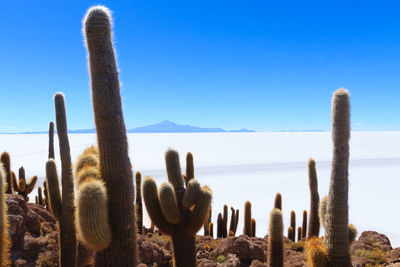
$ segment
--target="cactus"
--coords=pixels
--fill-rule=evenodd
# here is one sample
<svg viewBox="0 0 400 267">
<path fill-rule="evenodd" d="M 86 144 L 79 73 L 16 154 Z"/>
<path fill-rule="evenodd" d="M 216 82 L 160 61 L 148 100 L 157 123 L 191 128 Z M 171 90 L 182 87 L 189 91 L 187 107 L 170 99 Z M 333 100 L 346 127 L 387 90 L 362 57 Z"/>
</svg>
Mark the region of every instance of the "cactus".
<svg viewBox="0 0 400 267">
<path fill-rule="evenodd" d="M 208 187 L 204 187 L 199 190 L 199 184 L 195 179 L 191 179 L 185 189 L 179 162 L 179 156 L 177 152 L 170 149 L 165 154 L 167 172 L 169 183 L 162 184 L 158 194 L 156 182 L 148 176 L 143 183 L 143 195 L 147 210 L 150 217 L 161 230 L 172 237 L 172 241 L 174 254 L 174 266 L 181 267 L 196 267 L 196 258 L 194 242 L 194 237 L 197 232 L 203 225 L 209 211 L 212 196 L 211 191 Z"/>
<path fill-rule="evenodd" d="M 44 206 L 44 203 L 42 193 L 42 189 L 39 185 L 38 190 L 38 195 L 37 199 L 38 197 L 37 201 L 38 199 L 38 204 Z"/>
<path fill-rule="evenodd" d="M 54 124 L 55 123 L 51 122 L 49 124 L 49 130 L 48 134 L 49 138 L 48 159 L 55 159 L 54 146 Z"/>
<path fill-rule="evenodd" d="M 289 226 L 288 229 L 288 233 L 287 235 L 288 239 L 294 242 L 295 242 L 295 230 L 291 227 L 293 226 Z"/>
<path fill-rule="evenodd" d="M 3 165 L 5 173 L 5 181 L 7 184 L 6 194 L 13 194 L 13 186 L 10 167 L 10 156 L 7 152 L 3 152 L 1 155 L 0 160 Z"/>
<path fill-rule="evenodd" d="M 298 242 L 302 240 L 302 227 L 299 226 L 297 229 L 297 240 Z"/>
<path fill-rule="evenodd" d="M 137 226 L 137 230 L 138 234 L 143 234 L 143 214 L 142 203 L 141 184 L 141 174 L 140 172 L 136 172 L 135 178 L 136 184 L 136 213 L 137 219 L 136 217 Z"/>
<path fill-rule="evenodd" d="M 19 176 L 18 183 L 17 183 L 15 175 L 11 175 L 12 179 L 13 188 L 15 192 L 16 192 L 24 197 L 26 202 L 30 201 L 28 196 L 33 190 L 36 184 L 38 177 L 34 176 L 30 179 L 29 183 L 26 182 L 25 173 L 25 171 L 23 167 L 19 167 Z"/>
<path fill-rule="evenodd" d="M 283 267 L 283 229 L 282 214 L 280 209 L 274 208 L 270 214 L 269 230 L 268 243 L 268 267 Z"/>
<path fill-rule="evenodd" d="M 251 235 L 251 203 L 250 201 L 246 201 L 245 203 L 244 214 L 244 229 L 243 234 L 244 234 L 250 237 Z"/>
<path fill-rule="evenodd" d="M 327 267 L 328 265 L 328 258 L 327 251 L 322 240 L 317 237 L 311 237 L 306 244 L 306 248 L 307 260 L 309 266 L 312 267 Z"/>
<path fill-rule="evenodd" d="M 112 40 L 112 22 L 110 11 L 102 6 L 96 6 L 89 9 L 83 20 L 83 31 L 88 52 L 89 68 L 91 79 L 91 92 L 99 151 L 100 176 L 106 186 L 106 191 L 108 198 L 107 205 L 109 213 L 109 221 L 112 234 L 111 244 L 104 250 L 96 253 L 96 266 L 135 266 L 137 261 L 136 237 L 134 197 L 135 193 L 134 189 L 132 168 L 128 152 L 128 143 L 124 118 L 121 105 L 120 84 L 118 77 L 118 72 Z"/>
<path fill-rule="evenodd" d="M 213 239 L 213 224 L 211 221 L 209 224 L 209 237 L 210 235 Z"/>
<path fill-rule="evenodd" d="M 315 162 L 312 158 L 308 162 L 309 187 L 310 189 L 310 209 L 308 233 L 308 237 L 317 237 L 319 236 L 320 224 L 318 212 L 319 212 L 319 203 L 318 182 L 315 164 Z"/>
<path fill-rule="evenodd" d="M 218 213 L 217 220 L 217 238 L 224 238 L 223 233 L 223 218 L 221 213 Z"/>
<path fill-rule="evenodd" d="M 354 242 L 357 236 L 358 232 L 356 228 L 353 224 L 349 224 L 348 228 L 349 230 L 349 246 Z"/>
<path fill-rule="evenodd" d="M 305 209 L 303 212 L 302 228 L 302 239 L 306 238 L 307 230 L 307 212 Z"/>
<path fill-rule="evenodd" d="M 186 173 L 184 177 L 185 181 L 186 186 L 190 180 L 194 178 L 194 169 L 193 156 L 191 152 L 188 152 L 186 156 Z"/>
<path fill-rule="evenodd" d="M 9 227 L 7 210 L 8 208 L 6 202 L 6 192 L 7 188 L 6 179 L 7 175 L 5 171 L 2 163 L 0 163 L 0 239 L 1 237 L 0 244 L 0 262 L 1 266 L 10 266 L 10 250 L 11 244 L 8 229 Z"/>
<path fill-rule="evenodd" d="M 204 236 L 209 236 L 210 234 L 209 229 L 209 225 L 211 221 L 212 212 L 212 208 L 210 204 L 210 207 L 208 215 L 206 220 L 205 221 L 203 226 L 204 230 Z"/>
<path fill-rule="evenodd" d="M 251 221 L 251 237 L 255 237 L 256 235 L 256 222 L 254 218 L 252 218 Z"/>
<path fill-rule="evenodd" d="M 236 234 L 237 230 L 237 228 L 239 220 L 239 209 L 237 209 L 235 215 L 235 221 L 234 234 Z"/>
<path fill-rule="evenodd" d="M 66 113 L 64 95 L 61 93 L 56 93 L 54 97 L 56 117 L 57 134 L 58 134 L 61 163 L 61 181 L 62 191 L 60 196 L 60 192 L 56 164 L 54 159 L 50 158 L 46 164 L 46 172 L 47 182 L 50 199 L 51 209 L 59 224 L 59 234 L 60 258 L 61 267 L 71 266 L 72 267 L 76 266 L 77 254 L 77 243 L 75 223 L 74 204 L 74 188 L 70 150 L 68 135 Z"/>
<path fill-rule="evenodd" d="M 223 238 L 226 238 L 228 234 L 227 228 L 228 216 L 228 206 L 225 204 L 223 208 L 223 226 L 222 230 Z"/>
<path fill-rule="evenodd" d="M 236 223 L 235 218 L 236 220 L 235 211 L 235 210 L 232 206 L 231 208 L 231 218 L 230 223 L 229 232 L 232 232 L 233 235 L 232 236 L 236 235 L 235 234 L 235 227 Z"/>
<path fill-rule="evenodd" d="M 332 101 L 332 126 L 333 154 L 330 187 L 326 213 L 325 243 L 328 252 L 329 264 L 330 267 L 340 266 L 345 267 L 351 266 L 351 262 L 349 250 L 348 215 L 348 172 L 349 150 L 350 126 L 350 107 L 348 91 L 341 88 L 334 93 Z"/>
<path fill-rule="evenodd" d="M 76 227 L 78 231 L 79 240 L 88 248 L 96 251 L 100 251 L 108 247 L 111 242 L 111 230 L 109 224 L 107 205 L 108 199 L 104 183 L 101 179 L 99 174 L 98 153 L 97 149 L 93 146 L 86 149 L 78 158 L 75 170 L 75 182 L 77 190 L 76 205 Z"/>
<path fill-rule="evenodd" d="M 319 208 L 319 217 L 320 223 L 324 226 L 322 227 L 326 228 L 326 213 L 328 198 L 328 196 L 325 196 L 321 201 Z"/>
<path fill-rule="evenodd" d="M 49 210 L 50 210 L 49 198 L 48 194 L 47 185 L 46 179 L 43 183 L 43 188 L 44 200 L 43 200 L 45 204 L 46 209 Z"/>
<path fill-rule="evenodd" d="M 293 235 L 291 239 L 293 241 L 295 241 L 295 237 L 296 225 L 296 215 L 295 211 L 291 211 L 290 216 L 290 225 L 293 230 Z"/>
<path fill-rule="evenodd" d="M 282 211 L 282 197 L 280 193 L 278 192 L 275 197 L 274 206 L 274 208 L 278 209 Z"/>
</svg>

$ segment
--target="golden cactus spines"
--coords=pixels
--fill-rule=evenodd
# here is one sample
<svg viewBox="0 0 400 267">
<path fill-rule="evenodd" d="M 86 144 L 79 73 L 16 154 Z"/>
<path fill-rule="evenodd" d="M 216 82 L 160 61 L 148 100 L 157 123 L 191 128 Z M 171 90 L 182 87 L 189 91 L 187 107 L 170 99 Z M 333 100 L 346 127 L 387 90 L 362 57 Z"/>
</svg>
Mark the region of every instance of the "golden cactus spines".
<svg viewBox="0 0 400 267">
<path fill-rule="evenodd" d="M 7 210 L 8 208 L 6 202 L 6 193 L 7 189 L 6 174 L 2 163 L 0 163 L 0 239 L 1 237 L 0 244 L 0 262 L 1 266 L 10 266 L 11 261 L 10 260 L 10 250 L 11 244 L 8 230 L 9 226 Z"/>
<path fill-rule="evenodd" d="M 328 265 L 328 258 L 327 251 L 324 244 L 323 240 L 319 238 L 314 236 L 307 241 L 306 246 L 306 252 L 308 265 L 311 267 L 327 267 Z"/>
<path fill-rule="evenodd" d="M 268 267 L 283 267 L 283 230 L 282 213 L 280 209 L 274 208 L 270 214 L 269 228 L 268 239 Z"/>
</svg>

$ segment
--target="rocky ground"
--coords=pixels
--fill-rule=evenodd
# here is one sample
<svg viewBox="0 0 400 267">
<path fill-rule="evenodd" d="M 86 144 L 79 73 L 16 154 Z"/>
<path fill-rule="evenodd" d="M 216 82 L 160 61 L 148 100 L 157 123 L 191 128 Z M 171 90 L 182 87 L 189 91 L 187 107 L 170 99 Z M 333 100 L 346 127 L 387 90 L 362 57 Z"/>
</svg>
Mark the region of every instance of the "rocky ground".
<svg viewBox="0 0 400 267">
<path fill-rule="evenodd" d="M 39 205 L 25 202 L 22 196 L 8 195 L 7 199 L 10 229 L 9 230 L 12 242 L 11 255 L 13 266 L 20 267 L 47 267 L 58 266 L 58 236 L 56 220 L 46 209 Z M 209 267 L 233 267 L 246 266 L 257 267 L 266 266 L 267 237 L 263 238 L 250 238 L 241 234 L 241 236 L 215 240 L 208 237 L 196 236 L 196 246 L 198 266 Z M 366 231 L 361 234 L 358 240 L 353 243 L 351 251 L 353 266 L 383 266 L 400 267 L 400 248 L 393 249 L 388 238 L 384 235 L 371 231 Z M 145 236 L 138 235 L 138 250 L 141 266 L 172 266 L 172 252 L 168 236 L 148 232 Z M 304 242 L 295 243 L 285 238 L 284 251 L 285 266 L 292 267 L 308 266 L 304 250 Z M 90 266 L 90 258 L 83 263 L 79 267 Z M 80 247 L 79 255 L 91 253 Z"/>
</svg>

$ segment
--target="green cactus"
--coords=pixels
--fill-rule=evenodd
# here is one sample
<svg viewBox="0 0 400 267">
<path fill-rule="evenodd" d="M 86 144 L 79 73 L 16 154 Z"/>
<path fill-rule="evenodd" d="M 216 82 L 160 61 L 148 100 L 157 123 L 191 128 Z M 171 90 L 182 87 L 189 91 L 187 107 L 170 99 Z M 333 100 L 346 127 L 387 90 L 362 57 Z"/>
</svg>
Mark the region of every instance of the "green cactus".
<svg viewBox="0 0 400 267">
<path fill-rule="evenodd" d="M 77 243 L 75 223 L 74 204 L 74 187 L 72 171 L 72 165 L 71 160 L 67 126 L 66 112 L 64 96 L 62 93 L 56 93 L 54 97 L 56 117 L 57 134 L 58 134 L 61 163 L 61 181 L 62 191 L 60 196 L 60 191 L 57 170 L 55 161 L 51 157 L 46 164 L 46 172 L 47 182 L 50 199 L 51 209 L 59 224 L 59 233 L 60 259 L 61 267 L 71 266 L 72 267 L 76 266 L 77 256 Z"/>
<path fill-rule="evenodd" d="M 5 173 L 5 180 L 7 184 L 6 194 L 13 194 L 13 186 L 10 165 L 10 157 L 9 153 L 5 152 L 4 151 L 1 155 L 0 160 L 3 165 Z"/>
<path fill-rule="evenodd" d="M 112 40 L 112 21 L 110 11 L 104 6 L 95 6 L 88 10 L 83 20 L 83 31 L 88 52 L 89 66 L 91 81 L 91 92 L 95 121 L 99 154 L 100 176 L 106 186 L 106 193 L 108 197 L 107 205 L 109 213 L 109 220 L 112 236 L 110 245 L 106 249 L 96 252 L 96 266 L 135 266 L 137 261 L 136 236 L 134 197 L 135 193 L 132 168 L 128 152 L 128 143 L 121 102 L 120 89 L 120 83 L 118 77 L 118 72 Z"/>
<path fill-rule="evenodd" d="M 78 233 L 79 240 L 88 248 L 95 251 L 100 251 L 108 247 L 111 242 L 111 230 L 109 224 L 107 204 L 108 200 L 105 186 L 99 175 L 98 152 L 96 148 L 92 146 L 85 150 L 78 158 L 75 170 L 75 182 L 77 190 L 76 198 L 75 202 L 76 206 L 76 226 Z"/>
<path fill-rule="evenodd" d="M 158 194 L 156 182 L 148 176 L 143 183 L 143 195 L 148 214 L 157 227 L 163 232 L 171 236 L 174 250 L 174 266 L 181 267 L 196 267 L 196 259 L 194 241 L 194 237 L 197 232 L 203 225 L 209 211 L 212 196 L 211 191 L 208 187 L 203 187 L 199 192 L 189 184 L 198 182 L 192 178 L 185 189 L 179 162 L 179 156 L 176 151 L 169 149 L 165 155 L 167 172 L 169 183 L 162 184 Z M 197 198 L 194 204 L 190 206 L 184 204 L 184 199 L 193 197 L 186 196 L 189 194 L 197 194 Z"/>
<path fill-rule="evenodd" d="M 251 203 L 250 201 L 246 201 L 245 203 L 244 212 L 244 229 L 243 234 L 244 234 L 250 237 L 251 235 Z"/>
<path fill-rule="evenodd" d="M 1 237 L 0 244 L 0 262 L 1 266 L 10 266 L 10 249 L 11 245 L 8 228 L 9 228 L 7 209 L 8 209 L 6 202 L 6 192 L 7 188 L 6 179 L 7 175 L 3 167 L 3 163 L 0 163 L 0 239 Z"/>
<path fill-rule="evenodd" d="M 300 225 L 297 229 L 297 240 L 298 242 L 302 240 L 302 228 Z"/>
<path fill-rule="evenodd" d="M 280 193 L 278 192 L 275 197 L 274 206 L 274 208 L 276 208 L 282 211 L 282 197 Z"/>
<path fill-rule="evenodd" d="M 23 196 L 26 202 L 30 201 L 28 196 L 33 190 L 36 184 L 38 177 L 34 176 L 30 179 L 29 183 L 26 182 L 25 173 L 24 167 L 20 167 L 19 170 L 19 176 L 18 183 L 17 183 L 15 175 L 11 175 L 12 179 L 12 183 L 14 191 Z"/>
<path fill-rule="evenodd" d="M 321 201 L 319 208 L 319 218 L 320 222 L 325 229 L 326 227 L 326 213 L 328 198 L 328 196 L 325 196 Z"/>
<path fill-rule="evenodd" d="M 268 241 L 268 267 L 283 267 L 283 229 L 282 214 L 280 209 L 274 208 L 270 214 L 269 230 Z"/>
<path fill-rule="evenodd" d="M 49 124 L 49 129 L 48 136 L 49 136 L 48 159 L 55 159 L 54 146 L 54 124 L 55 123 L 51 122 Z"/>
<path fill-rule="evenodd" d="M 290 225 L 288 228 L 288 233 L 287 235 L 288 239 L 294 242 L 295 242 L 295 231 Z"/>
<path fill-rule="evenodd" d="M 307 234 L 307 212 L 305 209 L 303 212 L 302 228 L 302 239 L 305 239 Z"/>
<path fill-rule="evenodd" d="M 308 165 L 309 186 L 310 190 L 310 213 L 309 218 L 308 237 L 318 237 L 319 235 L 320 227 L 319 214 L 318 216 L 319 208 L 319 202 L 320 200 L 318 190 L 318 182 L 316 170 L 316 165 L 314 160 L 309 158 Z"/>
<path fill-rule="evenodd" d="M 252 218 L 251 221 L 251 237 L 255 237 L 256 235 L 256 222 L 254 218 Z"/>
<path fill-rule="evenodd" d="M 332 162 L 331 179 L 328 202 L 326 211 L 325 244 L 328 252 L 329 264 L 330 267 L 337 267 L 335 266 L 346 267 L 351 266 L 351 262 L 349 250 L 348 215 L 348 173 L 349 151 L 350 125 L 350 111 L 349 92 L 341 88 L 334 93 L 332 101 L 332 121 L 333 157 Z"/>
<path fill-rule="evenodd" d="M 295 241 L 295 237 L 296 225 L 296 215 L 295 211 L 291 211 L 290 216 L 290 225 L 293 230 L 293 233 L 292 238 L 289 238 L 293 241 Z"/>
<path fill-rule="evenodd" d="M 137 216 L 136 220 L 137 224 L 137 228 L 138 234 L 143 234 L 143 215 L 142 202 L 141 183 L 141 174 L 140 172 L 136 172 L 135 178 L 136 184 L 136 216 Z"/>
</svg>

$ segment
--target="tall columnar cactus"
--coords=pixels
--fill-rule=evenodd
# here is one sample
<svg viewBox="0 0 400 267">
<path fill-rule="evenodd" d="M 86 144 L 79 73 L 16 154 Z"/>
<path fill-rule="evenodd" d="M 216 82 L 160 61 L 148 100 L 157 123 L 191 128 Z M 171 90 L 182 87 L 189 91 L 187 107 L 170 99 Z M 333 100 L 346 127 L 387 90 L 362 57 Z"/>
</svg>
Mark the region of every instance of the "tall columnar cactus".
<svg viewBox="0 0 400 267">
<path fill-rule="evenodd" d="M 302 228 L 302 234 L 301 238 L 304 239 L 306 238 L 307 230 L 307 212 L 305 209 L 303 212 Z"/>
<path fill-rule="evenodd" d="M 209 227 L 210 221 L 211 223 L 212 211 L 212 206 L 210 205 L 209 213 L 208 214 L 207 218 L 204 223 L 204 236 L 209 236 L 210 234 Z"/>
<path fill-rule="evenodd" d="M 235 227 L 236 223 L 235 218 L 236 220 L 235 211 L 235 210 L 232 206 L 231 209 L 231 216 L 230 223 L 229 232 L 232 232 L 234 237 L 235 234 Z"/>
<path fill-rule="evenodd" d="M 235 216 L 235 221 L 234 234 L 236 234 L 237 230 L 237 228 L 239 220 L 239 209 L 236 209 Z"/>
<path fill-rule="evenodd" d="M 321 201 L 319 208 L 319 218 L 320 222 L 325 229 L 326 227 L 326 212 L 328 200 L 328 196 L 325 196 Z"/>
<path fill-rule="evenodd" d="M 330 267 L 337 267 L 335 266 L 346 267 L 351 266 L 351 262 L 349 250 L 348 215 L 348 172 L 349 150 L 350 126 L 350 111 L 349 92 L 341 88 L 334 93 L 332 101 L 332 126 L 333 154 L 331 174 L 331 180 L 326 213 L 326 220 L 325 243 L 328 253 Z"/>
<path fill-rule="evenodd" d="M 252 218 L 251 221 L 251 237 L 255 237 L 256 235 L 256 222 L 254 218 Z"/>
<path fill-rule="evenodd" d="M 25 176 L 25 171 L 23 167 L 19 167 L 19 178 L 17 183 L 15 175 L 11 175 L 12 179 L 13 188 L 15 192 L 16 192 L 24 197 L 26 202 L 30 201 L 28 196 L 33 190 L 36 184 L 38 178 L 37 176 L 33 176 L 27 184 Z"/>
<path fill-rule="evenodd" d="M 292 240 L 295 241 L 294 239 L 295 239 L 296 223 L 296 215 L 295 211 L 291 211 L 290 218 L 290 226 L 292 227 L 293 231 L 293 238 Z"/>
<path fill-rule="evenodd" d="M 223 229 L 222 227 L 223 233 L 223 238 L 226 238 L 228 234 L 227 228 L 228 216 L 228 206 L 225 204 L 223 208 Z"/>
<path fill-rule="evenodd" d="M 51 209 L 59 224 L 59 233 L 60 259 L 61 267 L 76 266 L 77 252 L 77 243 L 75 223 L 74 204 L 74 187 L 72 171 L 72 165 L 71 160 L 67 126 L 66 112 L 64 96 L 62 93 L 56 93 L 54 97 L 56 117 L 57 134 L 58 134 L 61 163 L 61 181 L 62 191 L 60 196 L 58 176 L 55 162 L 52 158 L 47 161 L 46 168 L 46 174 L 51 206 Z"/>
<path fill-rule="evenodd" d="M 270 214 L 269 230 L 268 241 L 268 267 L 283 267 L 283 229 L 282 214 L 280 209 L 274 208 Z"/>
<path fill-rule="evenodd" d="M 209 237 L 210 235 L 213 239 L 213 224 L 211 221 L 209 224 Z"/>
<path fill-rule="evenodd" d="M 45 205 L 43 199 L 42 192 L 42 188 L 39 186 L 37 190 L 38 190 L 38 197 L 37 195 L 38 199 L 38 204 L 43 206 Z"/>
<path fill-rule="evenodd" d="M 1 237 L 0 244 L 0 262 L 1 266 L 10 266 L 10 254 L 9 249 L 10 251 L 11 244 L 8 231 L 9 226 L 8 219 L 7 209 L 8 209 L 6 202 L 6 192 L 7 188 L 6 181 L 6 174 L 2 163 L 0 163 L 0 239 Z"/>
<path fill-rule="evenodd" d="M 320 227 L 319 214 L 318 216 L 319 208 L 319 202 L 320 200 L 318 190 L 318 182 L 316 170 L 315 162 L 312 158 L 308 162 L 309 187 L 310 189 L 310 213 L 309 218 L 308 237 L 318 237 L 319 235 Z"/>
<path fill-rule="evenodd" d="M 136 216 L 137 216 L 136 220 L 137 224 L 137 228 L 138 234 L 143 234 L 143 213 L 142 202 L 141 183 L 141 174 L 140 172 L 136 172 L 135 178 L 136 186 Z"/>
<path fill-rule="evenodd" d="M 217 220 L 217 238 L 224 238 L 223 229 L 224 225 L 223 218 L 221 213 L 218 213 Z"/>
<path fill-rule="evenodd" d="M 104 250 L 96 253 L 96 266 L 136 266 L 137 261 L 135 215 L 134 198 L 135 192 L 134 188 L 132 168 L 128 152 L 128 143 L 121 103 L 120 84 L 118 77 L 118 72 L 112 40 L 112 33 L 111 29 L 112 23 L 110 11 L 102 6 L 96 6 L 89 9 L 83 20 L 83 27 L 88 55 L 91 80 L 91 91 L 99 152 L 100 175 L 106 186 L 108 201 L 109 220 L 112 236 L 110 245 Z"/>
<path fill-rule="evenodd" d="M 9 153 L 5 152 L 3 152 L 0 158 L 1 162 L 3 165 L 5 173 L 5 181 L 7 184 L 6 193 L 9 194 L 13 194 L 13 183 L 11 175 L 10 162 L 10 157 Z"/>
<path fill-rule="evenodd" d="M 282 197 L 280 193 L 278 192 L 275 197 L 274 206 L 274 208 L 278 209 L 282 211 Z"/>
<path fill-rule="evenodd" d="M 297 229 L 297 240 L 298 242 L 302 240 L 302 228 L 300 225 Z"/>
<path fill-rule="evenodd" d="M 243 233 L 248 236 L 250 237 L 251 235 L 251 203 L 250 201 L 246 201 L 245 203 L 244 212 L 244 229 Z"/>
<path fill-rule="evenodd" d="M 207 187 L 200 188 L 200 184 L 195 179 L 191 179 L 185 188 L 180 166 L 178 153 L 173 150 L 168 150 L 165 155 L 167 172 L 169 183 L 162 184 L 158 194 L 156 182 L 148 176 L 143 183 L 143 195 L 147 210 L 150 217 L 159 229 L 172 237 L 174 253 L 174 265 L 178 267 L 192 267 L 196 266 L 196 259 L 194 242 L 196 233 L 202 226 L 209 211 L 212 195 L 211 190 Z"/>
<path fill-rule="evenodd" d="M 55 159 L 54 146 L 54 124 L 55 123 L 51 122 L 49 124 L 49 130 L 48 134 L 49 138 L 49 144 L 48 159 L 52 158 Z"/>
<path fill-rule="evenodd" d="M 75 169 L 75 182 L 77 190 L 76 199 L 76 227 L 78 231 L 79 240 L 88 248 L 96 251 L 100 251 L 108 247 L 111 241 L 111 230 L 109 224 L 108 209 L 107 205 L 108 199 L 104 182 L 100 177 L 99 173 L 98 150 L 93 146 L 86 149 L 78 158 Z"/>
</svg>

